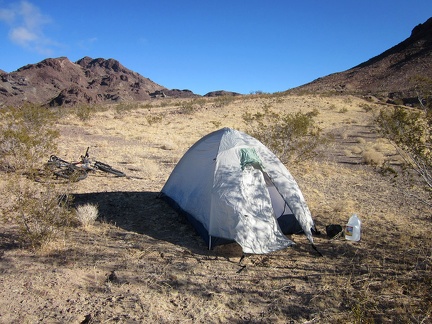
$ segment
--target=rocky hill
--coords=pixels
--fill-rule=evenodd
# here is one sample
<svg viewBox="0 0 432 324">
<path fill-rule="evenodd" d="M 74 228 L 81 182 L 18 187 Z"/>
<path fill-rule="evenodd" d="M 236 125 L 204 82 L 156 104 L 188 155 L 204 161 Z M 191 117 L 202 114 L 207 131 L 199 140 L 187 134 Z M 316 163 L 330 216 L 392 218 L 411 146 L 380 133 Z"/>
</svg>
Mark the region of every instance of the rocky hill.
<svg viewBox="0 0 432 324">
<path fill-rule="evenodd" d="M 407 100 L 416 97 L 413 80 L 417 76 L 432 78 L 432 17 L 424 23 L 417 25 L 412 31 L 410 37 L 379 55 L 346 71 L 332 74 L 328 76 L 320 78 L 297 88 L 293 89 L 295 91 L 300 90 L 314 92 L 328 92 L 351 93 L 380 96 L 386 98 L 397 98 Z"/>
<path fill-rule="evenodd" d="M 0 70 L 0 106 L 15 105 L 21 105 L 26 102 L 52 106 L 70 106 L 84 103 L 89 104 L 126 101 L 140 101 L 149 99 L 160 95 L 178 97 L 185 97 L 198 96 L 187 90 L 170 90 L 126 68 L 116 60 L 110 59 L 84 57 L 76 62 L 72 62 L 66 57 L 46 59 L 36 64 L 30 64 L 10 73 Z"/>
<path fill-rule="evenodd" d="M 216 90 L 218 91 L 213 91 L 208 93 L 203 96 L 207 97 L 211 97 L 228 96 L 239 96 L 242 94 L 235 92 L 228 91 L 222 90 Z"/>
</svg>

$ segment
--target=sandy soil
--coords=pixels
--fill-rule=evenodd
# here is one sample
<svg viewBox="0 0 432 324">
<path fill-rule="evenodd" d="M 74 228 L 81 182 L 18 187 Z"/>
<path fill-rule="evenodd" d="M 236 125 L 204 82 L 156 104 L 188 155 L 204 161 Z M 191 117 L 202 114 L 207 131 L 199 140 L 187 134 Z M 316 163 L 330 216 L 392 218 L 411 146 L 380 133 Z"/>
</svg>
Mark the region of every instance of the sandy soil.
<svg viewBox="0 0 432 324">
<path fill-rule="evenodd" d="M 353 97 L 273 96 L 248 96 L 223 105 L 212 100 L 196 106 L 197 111 L 187 114 L 177 102 L 127 111 L 112 109 L 96 113 L 86 122 L 72 115 L 64 116 L 57 126 L 61 133 L 57 155 L 69 160 L 77 159 L 90 145 L 90 155 L 125 172 L 127 177 L 119 178 L 99 173 L 93 174 L 68 189 L 75 195 L 75 204 L 93 203 L 98 205 L 99 217 L 95 225 L 88 228 L 77 227 L 40 250 L 34 251 L 21 247 L 16 227 L 9 223 L 3 223 L 0 232 L 0 323 L 227 323 L 361 323 L 375 322 L 432 323 L 432 276 L 431 209 L 424 191 L 404 178 L 381 175 L 376 167 L 363 163 L 362 152 L 374 148 L 396 164 L 398 159 L 391 147 L 374 133 L 370 123 L 374 114 L 381 106 Z M 269 106 L 280 112 L 319 110 L 319 125 L 334 138 L 319 158 L 297 165 L 288 166 L 303 191 L 321 235 L 315 237 L 316 245 L 325 257 L 320 257 L 302 235 L 293 235 L 294 247 L 266 255 L 248 255 L 239 263 L 242 252 L 237 244 L 226 245 L 209 252 L 189 223 L 158 198 L 158 194 L 178 160 L 191 145 L 207 133 L 225 126 L 247 130 L 241 115 L 246 111 L 255 112 Z M 329 239 L 325 234 L 325 226 L 331 224 L 343 225 L 355 211 L 363 222 L 362 241 L 354 243 L 341 238 Z M 59 188 L 69 188 L 65 181 L 49 178 Z M 7 182 L 8 174 L 3 174 L 2 183 Z M 6 203 L 8 198 L 4 194 L 1 202 Z M 374 109 L 366 112 L 365 104 Z"/>
</svg>

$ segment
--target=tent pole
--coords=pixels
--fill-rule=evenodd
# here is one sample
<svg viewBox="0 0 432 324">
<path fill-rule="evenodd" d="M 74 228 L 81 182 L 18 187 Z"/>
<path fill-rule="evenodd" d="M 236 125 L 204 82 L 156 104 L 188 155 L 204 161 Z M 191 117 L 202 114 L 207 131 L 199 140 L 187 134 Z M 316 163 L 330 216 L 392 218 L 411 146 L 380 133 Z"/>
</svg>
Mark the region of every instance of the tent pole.
<svg viewBox="0 0 432 324">
<path fill-rule="evenodd" d="M 208 250 L 211 250 L 211 235 L 209 235 L 209 241 Z"/>
</svg>

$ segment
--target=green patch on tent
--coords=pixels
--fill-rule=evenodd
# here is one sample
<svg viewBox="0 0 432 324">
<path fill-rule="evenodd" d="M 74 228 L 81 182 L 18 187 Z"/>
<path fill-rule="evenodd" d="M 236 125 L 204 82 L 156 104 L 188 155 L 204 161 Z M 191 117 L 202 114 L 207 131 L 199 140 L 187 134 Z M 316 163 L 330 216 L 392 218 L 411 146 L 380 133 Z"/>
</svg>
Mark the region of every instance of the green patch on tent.
<svg viewBox="0 0 432 324">
<path fill-rule="evenodd" d="M 244 148 L 240 149 L 240 164 L 243 171 L 246 166 L 251 165 L 257 168 L 262 168 L 262 162 L 260 158 L 256 152 L 254 148 Z"/>
</svg>

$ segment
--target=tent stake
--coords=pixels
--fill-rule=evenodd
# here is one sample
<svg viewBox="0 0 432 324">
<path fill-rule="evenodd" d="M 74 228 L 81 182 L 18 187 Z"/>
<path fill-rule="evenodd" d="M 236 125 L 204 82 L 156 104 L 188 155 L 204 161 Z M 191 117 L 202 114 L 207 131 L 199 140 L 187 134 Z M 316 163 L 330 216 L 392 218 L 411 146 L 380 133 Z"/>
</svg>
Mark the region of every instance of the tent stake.
<svg viewBox="0 0 432 324">
<path fill-rule="evenodd" d="M 317 248 L 315 245 L 316 244 L 312 244 L 313 249 L 322 257 L 324 256 Z"/>
</svg>

